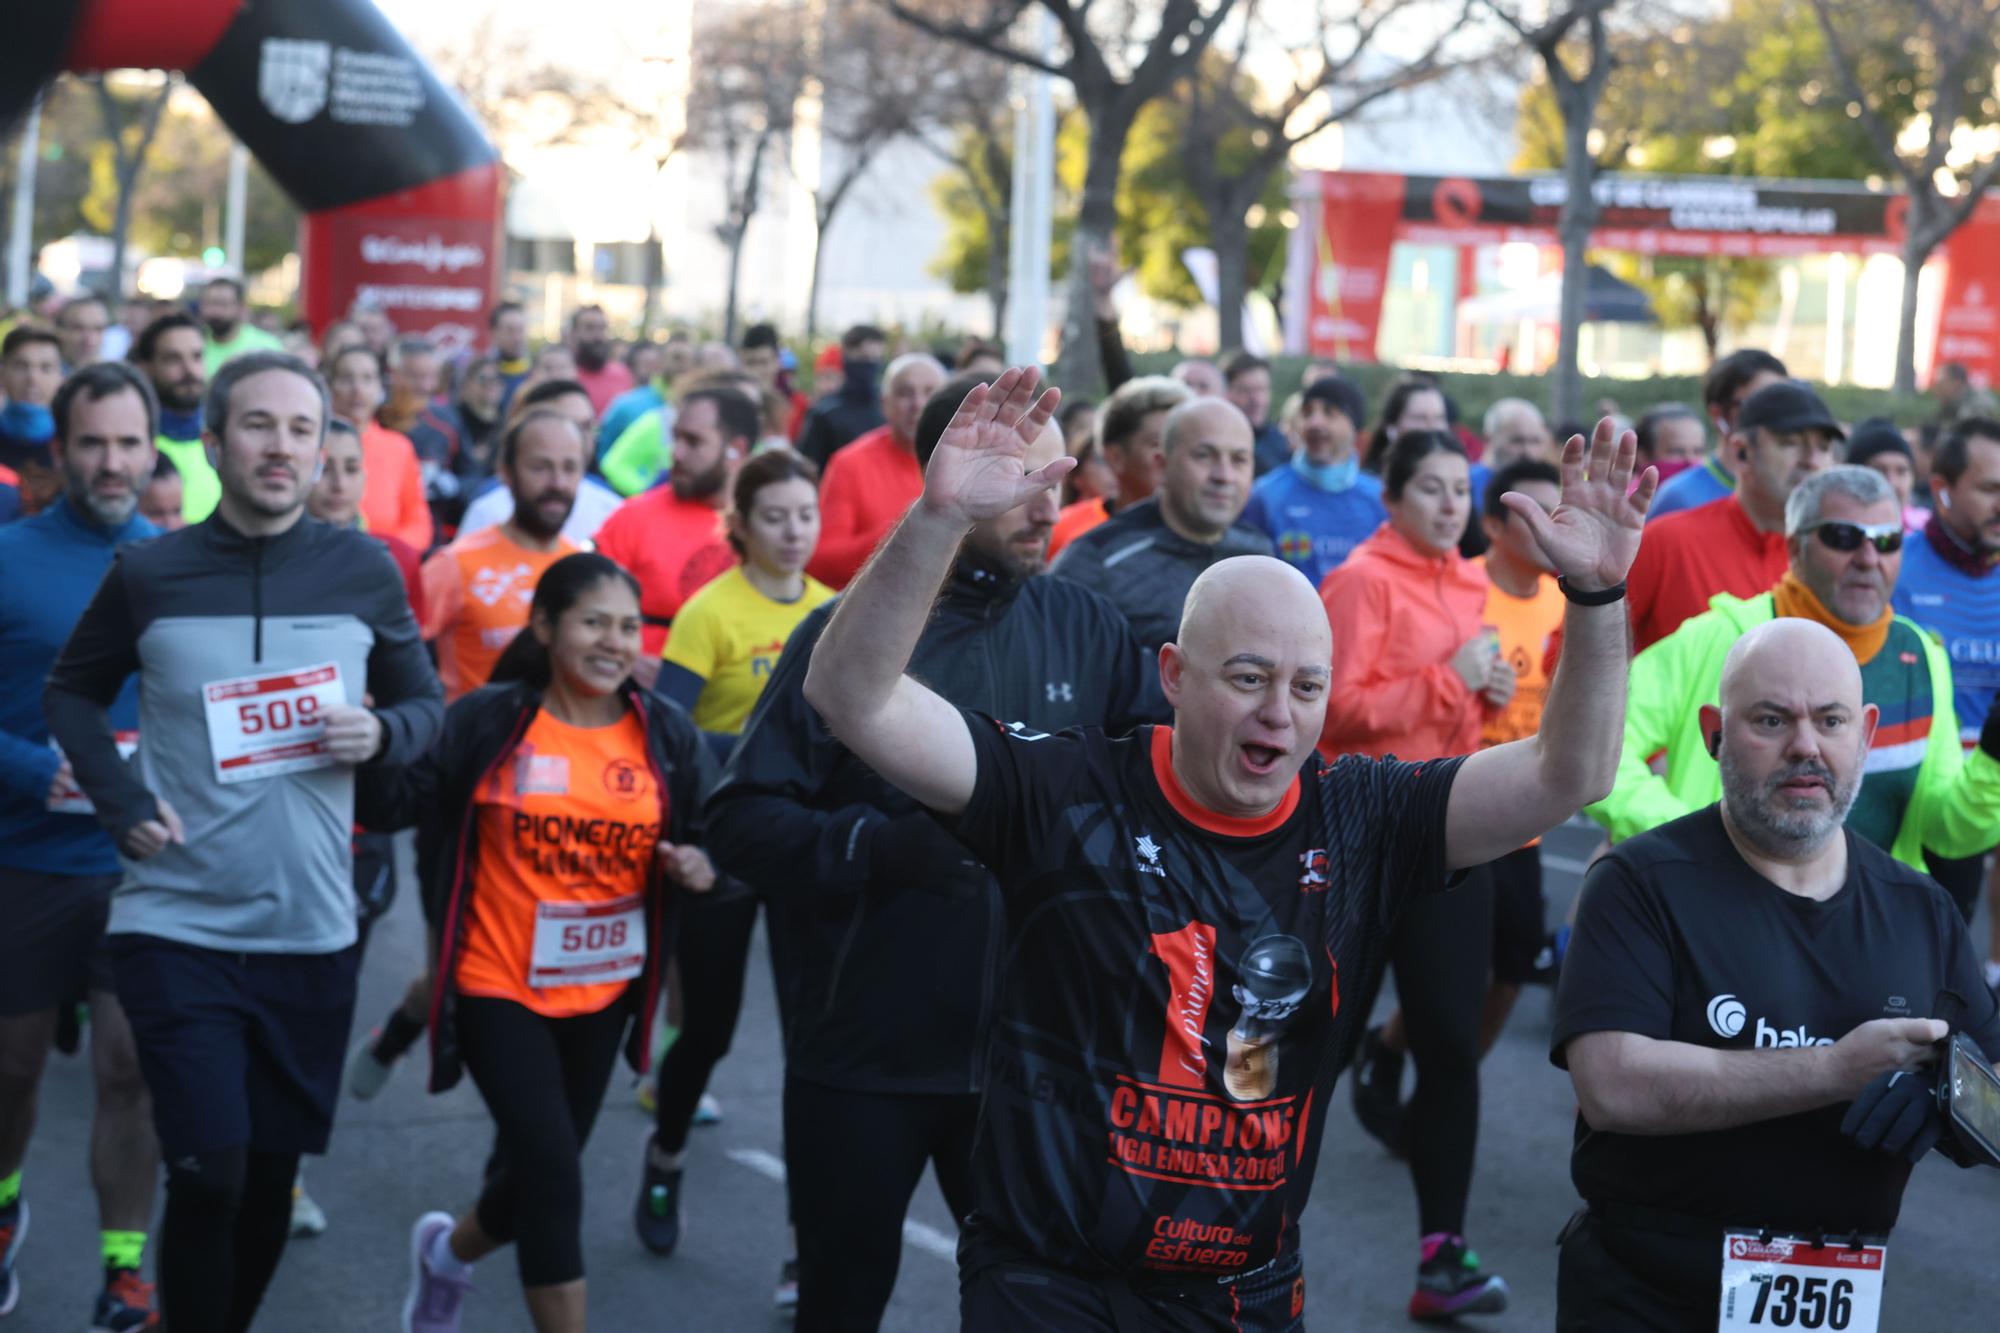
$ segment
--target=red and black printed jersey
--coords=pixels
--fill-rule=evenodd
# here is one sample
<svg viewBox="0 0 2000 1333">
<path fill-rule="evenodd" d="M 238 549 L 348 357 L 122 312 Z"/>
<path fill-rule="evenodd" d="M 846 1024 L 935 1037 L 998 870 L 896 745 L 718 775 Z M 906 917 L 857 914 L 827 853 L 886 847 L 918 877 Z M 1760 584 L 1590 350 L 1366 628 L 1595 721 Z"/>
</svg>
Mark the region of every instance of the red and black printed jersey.
<svg viewBox="0 0 2000 1333">
<path fill-rule="evenodd" d="M 1007 905 L 1006 952 L 975 1159 L 975 1229 L 1049 1262 L 1084 1270 L 1237 1275 L 1269 1262 L 1306 1202 L 1335 1079 L 1365 1029 L 1364 1003 L 1385 964 L 1388 932 L 1405 900 L 1445 886 L 1444 819 L 1457 758 L 1417 764 L 1345 756 L 1330 766 L 1312 759 L 1278 807 L 1260 820 L 1229 819 L 1203 809 L 1180 788 L 1171 770 L 1171 729 L 1153 726 L 1116 742 L 1091 729 L 1048 735 L 967 712 L 978 758 L 976 791 L 954 830 L 998 875 Z"/>
</svg>

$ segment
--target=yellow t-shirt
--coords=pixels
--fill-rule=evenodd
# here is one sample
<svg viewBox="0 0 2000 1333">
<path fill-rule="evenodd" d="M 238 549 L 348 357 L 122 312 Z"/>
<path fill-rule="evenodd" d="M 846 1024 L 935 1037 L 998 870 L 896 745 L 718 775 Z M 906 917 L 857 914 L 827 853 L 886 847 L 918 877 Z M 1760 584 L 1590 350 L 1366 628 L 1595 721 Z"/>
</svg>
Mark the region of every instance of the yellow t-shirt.
<svg viewBox="0 0 2000 1333">
<path fill-rule="evenodd" d="M 692 711 L 692 720 L 701 731 L 735 735 L 739 734 L 776 666 L 787 638 L 808 613 L 836 595 L 832 589 L 807 575 L 802 596 L 789 603 L 774 601 L 752 585 L 738 565 L 713 580 L 688 599 L 676 615 L 661 657 L 701 678 L 705 683 Z"/>
</svg>

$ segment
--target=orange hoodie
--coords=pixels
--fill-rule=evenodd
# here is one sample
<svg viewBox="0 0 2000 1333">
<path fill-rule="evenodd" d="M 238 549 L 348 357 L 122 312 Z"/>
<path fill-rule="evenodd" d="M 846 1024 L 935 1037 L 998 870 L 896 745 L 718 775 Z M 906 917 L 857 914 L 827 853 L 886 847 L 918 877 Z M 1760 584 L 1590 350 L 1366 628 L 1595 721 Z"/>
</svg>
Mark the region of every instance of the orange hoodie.
<svg viewBox="0 0 2000 1333">
<path fill-rule="evenodd" d="M 1320 750 L 1326 758 L 1349 752 L 1416 761 L 1476 750 L 1483 716 L 1481 701 L 1448 663 L 1460 647 L 1481 632 L 1488 582 L 1482 569 L 1453 551 L 1441 557 L 1422 554 L 1390 524 L 1385 524 L 1324 578 L 1320 589 L 1332 629 L 1333 668 Z"/>
</svg>

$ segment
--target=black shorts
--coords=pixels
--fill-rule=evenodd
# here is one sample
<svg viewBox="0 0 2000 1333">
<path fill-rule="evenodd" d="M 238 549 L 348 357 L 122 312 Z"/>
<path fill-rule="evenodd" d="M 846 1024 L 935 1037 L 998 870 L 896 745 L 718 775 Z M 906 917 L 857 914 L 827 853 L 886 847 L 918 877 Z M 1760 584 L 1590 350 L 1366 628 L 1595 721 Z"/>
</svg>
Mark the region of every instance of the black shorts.
<svg viewBox="0 0 2000 1333">
<path fill-rule="evenodd" d="M 1586 1210 L 1574 1215 L 1560 1238 L 1556 1327 L 1559 1333 L 1706 1333 L 1717 1326 L 1720 1300 L 1722 1228 L 1716 1227 L 1712 1236 L 1680 1235 L 1612 1223 Z"/>
<path fill-rule="evenodd" d="M 89 876 L 63 875 L 0 867 L 0 971 L 0 1017 L 19 1017 L 83 1001 L 89 991 L 113 991 L 112 974 L 102 946 L 111 893 L 120 881 L 119 875 Z"/>
<path fill-rule="evenodd" d="M 1129 1281 L 1114 1275 L 1084 1273 L 1041 1262 L 999 1242 L 974 1221 L 960 1233 L 961 1333 L 1011 1333 L 1024 1329 L 1057 1329 L 1076 1333 L 1304 1333 L 1304 1275 L 1296 1227 L 1287 1232 L 1285 1251 L 1265 1267 L 1229 1281 L 1191 1277 L 1184 1283 Z"/>
<path fill-rule="evenodd" d="M 1541 846 L 1522 847 L 1488 864 L 1494 890 L 1494 927 L 1492 939 L 1492 965 L 1496 982 L 1519 985 L 1533 980 L 1535 960 L 1546 938 Z"/>
<path fill-rule="evenodd" d="M 355 1002 L 359 952 L 356 946 L 324 955 L 226 953 L 144 935 L 119 934 L 106 937 L 117 978 L 117 992 L 130 1021 L 164 1156 L 169 1160 L 239 1147 L 276 1154 L 321 1153 L 330 1135 Z"/>
</svg>

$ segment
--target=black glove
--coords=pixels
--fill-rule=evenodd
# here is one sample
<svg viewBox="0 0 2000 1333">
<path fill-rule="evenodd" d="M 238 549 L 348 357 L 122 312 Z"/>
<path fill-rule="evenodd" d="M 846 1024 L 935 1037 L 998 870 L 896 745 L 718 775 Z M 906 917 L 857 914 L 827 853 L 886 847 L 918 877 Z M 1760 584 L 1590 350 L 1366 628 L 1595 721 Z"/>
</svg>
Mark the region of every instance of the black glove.
<svg viewBox="0 0 2000 1333">
<path fill-rule="evenodd" d="M 884 820 L 869 830 L 869 881 L 872 889 L 882 894 L 914 889 L 957 900 L 971 899 L 984 890 L 990 874 L 964 846 L 927 813 L 920 811 Z"/>
<path fill-rule="evenodd" d="M 1979 743 L 1980 748 L 1990 757 L 2000 761 L 2000 692 L 1996 692 L 1995 698 L 1990 706 L 1982 727 Z"/>
<path fill-rule="evenodd" d="M 1947 1127 L 1937 1104 L 1933 1073 L 1893 1071 L 1872 1081 L 1851 1105 L 1842 1122 L 1841 1131 L 1863 1149 L 1884 1151 L 1914 1165 L 1936 1145 Z"/>
</svg>

